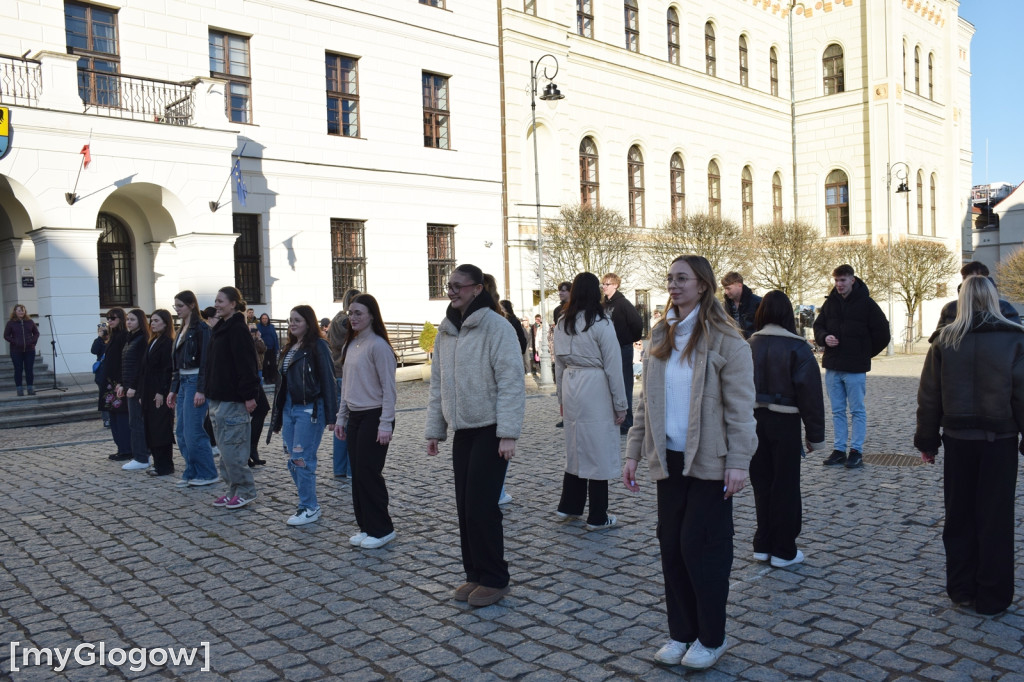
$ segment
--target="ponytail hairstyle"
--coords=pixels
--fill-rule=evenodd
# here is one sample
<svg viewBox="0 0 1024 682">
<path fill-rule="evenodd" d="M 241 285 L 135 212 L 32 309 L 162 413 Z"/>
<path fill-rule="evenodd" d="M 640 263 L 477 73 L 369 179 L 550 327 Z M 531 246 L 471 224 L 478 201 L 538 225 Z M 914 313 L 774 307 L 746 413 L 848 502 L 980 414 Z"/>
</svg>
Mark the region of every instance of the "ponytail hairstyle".
<svg viewBox="0 0 1024 682">
<path fill-rule="evenodd" d="M 235 310 L 238 311 L 243 312 L 247 309 L 247 305 L 240 291 L 236 287 L 230 286 L 226 286 L 219 289 L 219 293 L 223 293 L 229 300 L 235 304 Z"/>
<path fill-rule="evenodd" d="M 375 297 L 369 294 L 358 294 L 352 298 L 349 305 L 357 303 L 366 307 L 371 319 L 370 328 L 373 333 L 384 339 L 394 354 L 395 352 L 389 338 L 387 330 L 381 317 L 379 305 Z M 347 327 L 345 340 L 341 357 L 342 367 L 344 365 L 350 343 L 356 338 L 356 333 L 353 329 L 350 321 Z"/>
<path fill-rule="evenodd" d="M 500 298 L 497 287 L 497 282 L 493 275 L 484 273 L 483 278 L 484 290 L 489 294 L 492 300 L 492 309 L 504 318 L 508 316 L 499 302 Z"/>
</svg>

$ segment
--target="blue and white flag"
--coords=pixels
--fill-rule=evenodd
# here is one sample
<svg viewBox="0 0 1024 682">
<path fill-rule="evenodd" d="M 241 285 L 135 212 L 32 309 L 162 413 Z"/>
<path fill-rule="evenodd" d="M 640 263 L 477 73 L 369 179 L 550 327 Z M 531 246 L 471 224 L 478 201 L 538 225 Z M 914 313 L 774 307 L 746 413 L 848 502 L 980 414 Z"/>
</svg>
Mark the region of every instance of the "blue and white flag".
<svg viewBox="0 0 1024 682">
<path fill-rule="evenodd" d="M 236 190 L 240 204 L 244 207 L 246 205 L 247 189 L 242 176 L 242 172 L 240 166 L 240 158 L 235 160 L 232 170 L 232 174 L 235 180 L 236 186 Z"/>
</svg>

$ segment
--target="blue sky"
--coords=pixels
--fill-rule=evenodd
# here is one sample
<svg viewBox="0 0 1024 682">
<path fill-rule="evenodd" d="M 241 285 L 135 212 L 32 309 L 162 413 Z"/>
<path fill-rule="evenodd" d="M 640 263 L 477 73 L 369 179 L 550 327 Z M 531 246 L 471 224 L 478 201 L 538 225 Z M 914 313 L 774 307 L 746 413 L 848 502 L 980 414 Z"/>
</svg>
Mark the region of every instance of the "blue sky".
<svg viewBox="0 0 1024 682">
<path fill-rule="evenodd" d="M 1024 180 L 1024 127 L 1021 123 L 1024 95 L 1020 70 L 1024 55 L 1024 3 L 1019 0 L 962 0 L 959 9 L 960 16 L 973 24 L 976 30 L 971 43 L 971 89 L 973 184 L 989 182 L 1007 182 L 1017 185 Z M 986 175 L 986 139 L 988 139 L 988 171 Z"/>
</svg>

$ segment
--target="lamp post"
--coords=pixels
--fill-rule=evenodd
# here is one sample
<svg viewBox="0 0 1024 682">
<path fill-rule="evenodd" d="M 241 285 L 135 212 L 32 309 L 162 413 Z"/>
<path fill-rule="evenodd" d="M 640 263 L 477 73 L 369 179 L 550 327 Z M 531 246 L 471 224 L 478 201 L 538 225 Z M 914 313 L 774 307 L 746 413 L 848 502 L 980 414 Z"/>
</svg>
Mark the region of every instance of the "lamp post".
<svg viewBox="0 0 1024 682">
<path fill-rule="evenodd" d="M 887 356 L 894 356 L 894 343 L 892 338 L 893 324 L 893 283 L 891 254 L 892 234 L 892 210 L 891 206 L 892 182 L 894 173 L 899 183 L 896 190 L 897 194 L 911 192 L 907 183 L 909 168 L 907 163 L 900 161 L 895 163 L 887 162 L 887 182 L 886 186 L 887 196 L 887 246 L 888 304 L 888 320 L 890 331 L 890 338 L 887 350 Z"/>
<path fill-rule="evenodd" d="M 541 74 L 548 82 L 540 96 L 540 100 L 549 101 L 558 100 L 564 97 L 553 81 L 558 72 L 558 61 L 552 54 L 544 54 L 535 62 L 531 60 L 531 108 L 535 170 L 536 223 L 537 235 L 538 270 L 540 291 L 541 339 L 538 350 L 540 366 L 539 385 L 546 386 L 553 384 L 553 378 L 547 340 L 547 316 L 545 282 L 543 237 L 542 232 L 538 149 L 536 119 L 536 101 L 538 94 L 538 72 L 545 59 L 551 59 L 553 71 L 549 76 L 548 65 L 544 66 Z"/>
</svg>

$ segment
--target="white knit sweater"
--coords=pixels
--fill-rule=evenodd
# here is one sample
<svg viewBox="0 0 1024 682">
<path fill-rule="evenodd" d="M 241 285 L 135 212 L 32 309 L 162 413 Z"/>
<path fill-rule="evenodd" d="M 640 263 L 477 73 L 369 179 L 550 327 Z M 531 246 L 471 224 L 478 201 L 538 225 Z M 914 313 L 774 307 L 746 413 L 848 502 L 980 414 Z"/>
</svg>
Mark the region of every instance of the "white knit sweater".
<svg viewBox="0 0 1024 682">
<path fill-rule="evenodd" d="M 690 393 L 693 380 L 693 366 L 692 355 L 682 362 L 682 352 L 688 343 L 696 323 L 700 307 L 698 304 L 681 323 L 676 326 L 672 353 L 665 367 L 666 447 L 672 450 L 684 452 L 686 448 L 690 407 Z M 668 312 L 667 319 L 670 326 L 678 317 L 673 306 Z"/>
</svg>

